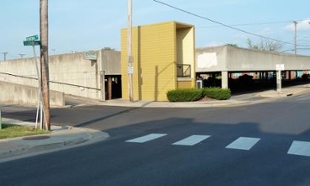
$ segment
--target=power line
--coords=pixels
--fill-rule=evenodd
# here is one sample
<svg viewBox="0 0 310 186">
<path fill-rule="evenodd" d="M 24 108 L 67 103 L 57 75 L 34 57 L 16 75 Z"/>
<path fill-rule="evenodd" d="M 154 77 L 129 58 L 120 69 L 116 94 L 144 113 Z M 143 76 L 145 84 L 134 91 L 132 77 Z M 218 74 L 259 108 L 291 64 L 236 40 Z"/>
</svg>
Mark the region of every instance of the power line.
<svg viewBox="0 0 310 186">
<path fill-rule="evenodd" d="M 273 22 L 267 22 L 253 23 L 249 23 L 233 24 L 228 26 L 232 26 L 235 27 L 248 26 L 263 25 L 278 24 L 286 23 L 290 23 L 294 21 L 275 21 Z M 209 25 L 207 26 L 200 26 L 197 28 L 210 28 L 219 27 L 223 27 L 221 26 Z M 300 19 L 299 21 L 301 21 Z"/>
<path fill-rule="evenodd" d="M 211 19 L 207 17 L 202 16 L 195 13 L 191 12 L 188 11 L 177 7 L 161 1 L 155 0 L 153 0 L 154 2 L 167 6 L 171 8 L 185 13 L 202 19 L 207 20 L 213 23 L 229 28 L 233 30 L 237 30 L 238 31 L 246 34 L 251 35 L 265 39 L 281 43 L 292 45 L 294 45 L 294 43 L 283 41 L 269 37 L 253 33 L 239 28 L 233 27 L 235 26 L 228 25 L 224 23 Z M 308 47 L 310 45 L 297 45 L 300 46 L 306 46 Z"/>
</svg>

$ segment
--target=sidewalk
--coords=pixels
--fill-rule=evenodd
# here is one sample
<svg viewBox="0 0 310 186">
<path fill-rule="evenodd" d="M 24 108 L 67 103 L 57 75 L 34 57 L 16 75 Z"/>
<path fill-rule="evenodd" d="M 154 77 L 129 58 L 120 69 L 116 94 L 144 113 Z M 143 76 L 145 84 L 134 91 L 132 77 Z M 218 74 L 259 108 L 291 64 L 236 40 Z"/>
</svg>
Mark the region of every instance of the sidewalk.
<svg viewBox="0 0 310 186">
<path fill-rule="evenodd" d="M 54 151 L 79 145 L 83 145 L 103 140 L 108 138 L 109 136 L 107 133 L 95 130 L 85 128 L 65 127 L 56 126 L 52 126 L 52 130 L 50 134 L 39 135 L 35 136 L 21 137 L 9 139 L 0 139 L 0 163 L 22 157 L 30 156 L 36 154 L 44 153 Z M 3 123 L 34 126 L 34 123 L 19 121 L 10 119 L 2 118 Z"/>
<path fill-rule="evenodd" d="M 73 146 L 89 144 L 95 142 L 109 138 L 109 134 L 100 131 L 84 128 L 66 127 L 52 126 L 52 130 L 50 134 L 41 135 L 29 137 L 25 137 L 9 139 L 0 139 L 0 163 L 22 157 L 31 156 L 31 155 L 49 152 L 71 147 Z M 155 107 L 159 108 L 164 107 L 185 108 L 186 107 L 191 108 L 221 106 L 232 106 L 267 102 L 274 99 L 297 95 L 310 90 L 310 85 L 301 85 L 287 88 L 283 88 L 281 92 L 271 90 L 260 92 L 232 96 L 230 100 L 216 101 L 209 101 L 187 102 L 180 103 L 162 102 L 152 102 L 142 101 L 132 102 L 121 100 L 109 100 L 104 102 L 93 100 L 87 100 L 87 102 L 81 98 L 77 98 L 75 101 L 92 105 L 120 106 L 125 107 Z M 19 121 L 10 119 L 2 118 L 3 123 L 34 126 L 34 123 Z"/>
<path fill-rule="evenodd" d="M 163 107 L 186 108 L 191 107 L 191 108 L 195 107 L 199 108 L 200 107 L 228 106 L 234 106 L 254 103 L 265 102 L 270 99 L 281 98 L 300 94 L 307 91 L 310 91 L 310 84 L 305 85 L 300 85 L 284 88 L 283 87 L 279 93 L 275 90 L 269 90 L 260 92 L 248 93 L 240 95 L 236 95 L 232 96 L 229 100 L 220 100 L 189 102 L 165 102 L 143 101 L 137 101 L 131 102 L 127 100 L 116 99 L 112 100 L 108 100 L 104 102 L 97 101 L 89 102 L 89 104 L 93 104 L 110 106 L 133 107 L 154 107 L 158 108 Z"/>
</svg>

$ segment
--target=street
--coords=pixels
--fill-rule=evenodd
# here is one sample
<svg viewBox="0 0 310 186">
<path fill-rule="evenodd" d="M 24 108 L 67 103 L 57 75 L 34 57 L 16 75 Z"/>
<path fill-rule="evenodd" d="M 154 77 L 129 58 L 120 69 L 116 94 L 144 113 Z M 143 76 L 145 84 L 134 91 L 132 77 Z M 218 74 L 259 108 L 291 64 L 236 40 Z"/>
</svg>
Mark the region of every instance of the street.
<svg viewBox="0 0 310 186">
<path fill-rule="evenodd" d="M 282 185 L 310 185 L 310 129 L 310 93 L 278 99 L 271 102 L 266 102 L 250 105 L 230 107 L 186 108 L 133 108 L 98 106 L 86 106 L 67 108 L 55 108 L 51 111 L 53 124 L 70 125 L 77 127 L 86 127 L 101 130 L 109 133 L 111 137 L 107 140 L 89 145 L 7 162 L 0 164 L 0 175 L 1 185 L 162 185 Z M 3 116 L 31 120 L 35 109 L 34 108 L 2 107 Z"/>
</svg>

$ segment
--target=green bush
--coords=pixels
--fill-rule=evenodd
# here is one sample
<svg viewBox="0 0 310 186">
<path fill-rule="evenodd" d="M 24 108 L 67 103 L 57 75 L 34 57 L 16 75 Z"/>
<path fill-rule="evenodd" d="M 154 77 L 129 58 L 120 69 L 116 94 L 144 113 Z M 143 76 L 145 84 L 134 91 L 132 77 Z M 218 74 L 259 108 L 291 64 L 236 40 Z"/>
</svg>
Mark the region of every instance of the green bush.
<svg viewBox="0 0 310 186">
<path fill-rule="evenodd" d="M 213 99 L 222 100 L 226 100 L 230 98 L 231 96 L 231 91 L 228 89 L 223 89 L 216 87 L 209 87 L 211 88 L 195 89 L 196 88 L 188 89 L 183 89 L 171 90 L 167 92 L 167 99 L 171 102 L 187 102 L 196 101 L 201 99 L 205 97 L 208 97 Z"/>
<path fill-rule="evenodd" d="M 211 87 L 209 88 L 204 88 L 203 91 L 204 93 L 203 94 L 208 97 L 211 98 L 219 100 L 226 100 L 230 98 L 231 97 L 231 93 L 230 89 L 224 89 L 217 87 Z"/>
<path fill-rule="evenodd" d="M 204 97 L 203 90 L 204 89 L 197 89 L 191 88 L 193 89 L 183 89 L 171 90 L 167 92 L 167 97 L 170 102 L 185 102 L 196 101 L 202 99 Z"/>
</svg>

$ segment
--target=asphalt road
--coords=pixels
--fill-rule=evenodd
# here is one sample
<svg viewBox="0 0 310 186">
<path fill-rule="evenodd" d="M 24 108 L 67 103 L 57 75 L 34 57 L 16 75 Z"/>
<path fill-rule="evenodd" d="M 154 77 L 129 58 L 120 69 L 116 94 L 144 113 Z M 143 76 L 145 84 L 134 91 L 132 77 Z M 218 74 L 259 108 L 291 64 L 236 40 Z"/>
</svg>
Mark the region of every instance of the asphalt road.
<svg viewBox="0 0 310 186">
<path fill-rule="evenodd" d="M 92 128 L 107 131 L 111 136 L 108 140 L 90 145 L 3 163 L 0 164 L 0 185 L 143 185 L 265 185 L 310 185 L 310 151 L 309 147 L 310 137 L 310 93 L 296 96 L 288 97 L 271 102 L 237 107 L 181 109 L 171 108 L 127 108 L 98 106 L 78 107 L 52 110 L 52 121 L 60 125 L 70 125 Z M 30 108 L 2 107 L 4 117 L 15 116 L 31 120 L 34 110 Z"/>
</svg>

